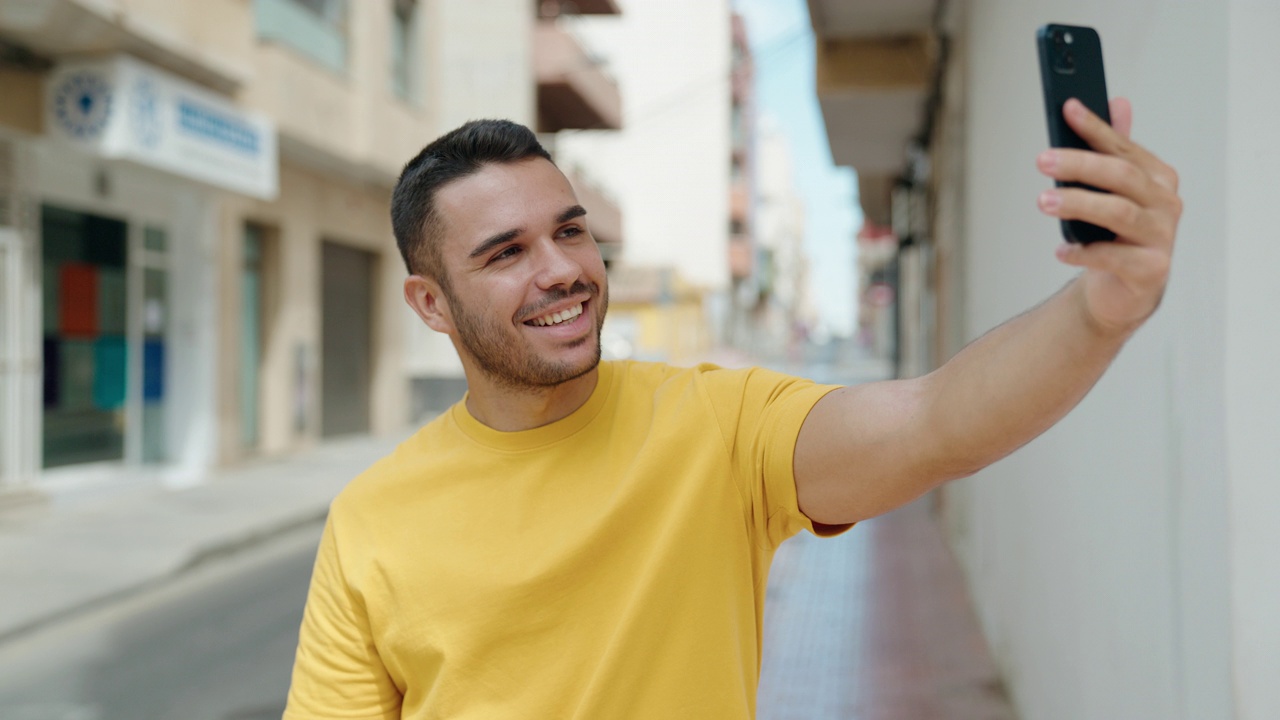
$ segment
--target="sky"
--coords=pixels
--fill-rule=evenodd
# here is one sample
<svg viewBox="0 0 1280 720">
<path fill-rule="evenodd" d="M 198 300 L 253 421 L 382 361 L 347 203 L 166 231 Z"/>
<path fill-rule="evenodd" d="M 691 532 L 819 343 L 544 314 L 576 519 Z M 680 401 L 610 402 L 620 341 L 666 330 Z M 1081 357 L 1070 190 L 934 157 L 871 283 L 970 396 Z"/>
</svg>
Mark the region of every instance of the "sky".
<svg viewBox="0 0 1280 720">
<path fill-rule="evenodd" d="M 805 245 L 810 259 L 810 295 L 828 332 L 837 335 L 851 335 L 855 316 L 855 234 L 863 219 L 856 203 L 856 182 L 852 169 L 833 167 L 824 124 L 814 89 L 814 40 L 804 0 L 732 0 L 733 7 L 744 17 L 755 62 L 758 113 L 773 117 L 787 138 L 793 157 L 795 186 L 806 207 Z"/>
</svg>

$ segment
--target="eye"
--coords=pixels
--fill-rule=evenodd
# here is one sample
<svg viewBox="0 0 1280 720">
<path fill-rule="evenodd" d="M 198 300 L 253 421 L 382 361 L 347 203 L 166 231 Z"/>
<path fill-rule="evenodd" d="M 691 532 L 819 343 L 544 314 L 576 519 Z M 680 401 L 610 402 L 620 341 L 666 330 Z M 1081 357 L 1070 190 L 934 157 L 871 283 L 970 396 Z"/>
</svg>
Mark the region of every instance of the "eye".
<svg viewBox="0 0 1280 720">
<path fill-rule="evenodd" d="M 573 225 L 565 228 L 560 232 L 561 237 L 573 237 L 581 235 L 585 233 L 585 230 L 579 226 Z"/>
<path fill-rule="evenodd" d="M 517 245 L 510 245 L 492 257 L 490 261 L 497 261 L 507 259 L 513 257 L 521 252 L 521 248 Z"/>
</svg>

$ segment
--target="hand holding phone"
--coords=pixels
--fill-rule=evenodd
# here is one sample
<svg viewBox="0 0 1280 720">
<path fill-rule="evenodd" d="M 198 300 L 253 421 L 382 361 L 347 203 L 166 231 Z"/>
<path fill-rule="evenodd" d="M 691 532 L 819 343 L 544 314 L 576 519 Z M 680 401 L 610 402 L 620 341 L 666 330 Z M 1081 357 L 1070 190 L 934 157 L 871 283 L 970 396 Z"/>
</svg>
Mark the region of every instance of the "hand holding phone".
<svg viewBox="0 0 1280 720">
<path fill-rule="evenodd" d="M 1107 122 L 1111 123 L 1100 39 L 1097 32 L 1091 28 L 1048 23 L 1037 30 L 1037 44 L 1050 143 L 1052 147 L 1091 150 L 1090 146 L 1067 123 L 1063 114 L 1064 103 L 1071 98 L 1079 99 L 1087 108 Z M 1087 244 L 1094 242 L 1115 240 L 1115 234 L 1105 228 L 1079 220 L 1061 220 L 1063 237 L 1069 242 Z M 1080 187 L 1099 192 L 1106 192 L 1098 188 L 1074 182 L 1055 181 L 1058 187 Z"/>
<path fill-rule="evenodd" d="M 1048 24 L 1037 34 L 1052 149 L 1040 153 L 1036 161 L 1039 171 L 1054 180 L 1057 187 L 1040 193 L 1038 204 L 1041 212 L 1060 219 L 1066 240 L 1055 250 L 1059 261 L 1084 270 L 1071 287 L 1083 304 L 1084 316 L 1102 337 L 1125 338 L 1158 307 L 1168 280 L 1175 237 L 1182 212 L 1178 174 L 1174 168 L 1130 137 L 1133 114 L 1128 100 L 1108 101 L 1102 72 L 1100 43 L 1095 32 L 1091 29 Z"/>
</svg>

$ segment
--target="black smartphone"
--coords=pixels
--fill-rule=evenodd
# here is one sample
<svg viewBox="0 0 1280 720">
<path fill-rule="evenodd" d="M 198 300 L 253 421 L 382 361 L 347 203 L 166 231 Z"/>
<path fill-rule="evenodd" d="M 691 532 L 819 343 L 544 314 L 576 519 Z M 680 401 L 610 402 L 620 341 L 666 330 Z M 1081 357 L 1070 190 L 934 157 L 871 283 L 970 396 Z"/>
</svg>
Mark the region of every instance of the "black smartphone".
<svg viewBox="0 0 1280 720">
<path fill-rule="evenodd" d="M 1090 150 L 1090 146 L 1068 125 L 1063 115 L 1063 104 L 1074 97 L 1107 122 L 1111 122 L 1104 70 L 1100 37 L 1093 28 L 1048 23 L 1037 30 L 1037 43 L 1050 146 Z M 1069 242 L 1085 244 L 1116 239 L 1113 232 L 1093 224 L 1077 220 L 1061 220 L 1063 237 Z M 1056 181 L 1057 187 L 1079 187 L 1100 192 L 1104 191 L 1081 183 Z"/>
</svg>

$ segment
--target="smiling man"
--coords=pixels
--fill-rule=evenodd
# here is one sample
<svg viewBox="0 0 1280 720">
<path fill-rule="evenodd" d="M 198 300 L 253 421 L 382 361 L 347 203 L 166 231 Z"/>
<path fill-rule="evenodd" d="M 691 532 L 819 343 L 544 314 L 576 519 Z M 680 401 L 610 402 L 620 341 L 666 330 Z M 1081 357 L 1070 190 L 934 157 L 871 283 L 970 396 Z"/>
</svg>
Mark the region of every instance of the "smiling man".
<svg viewBox="0 0 1280 720">
<path fill-rule="evenodd" d="M 748 719 L 754 717 L 767 575 L 777 545 L 803 529 L 826 537 L 907 502 L 945 481 L 971 473 L 1011 452 L 1053 424 L 1083 397 L 1135 329 L 1155 310 L 1164 290 L 1180 208 L 1174 171 L 1128 138 L 1129 105 L 1113 101 L 1114 129 L 1072 101 L 1064 115 L 1096 151 L 1047 151 L 1037 159 L 1043 174 L 1112 191 L 1050 190 L 1040 200 L 1044 213 L 1109 226 L 1120 237 L 1115 243 L 1061 247 L 1058 259 L 1086 270 L 1047 302 L 990 332 L 932 374 L 919 378 L 838 389 L 767 371 L 600 361 L 600 333 L 609 300 L 604 266 L 572 188 L 527 128 L 505 121 L 471 122 L 431 143 L 406 166 L 392 198 L 393 226 L 408 269 L 404 298 L 425 324 L 451 337 L 469 380 L 467 397 L 352 482 L 334 502 L 321 541 L 301 632 L 286 718 Z"/>
</svg>

